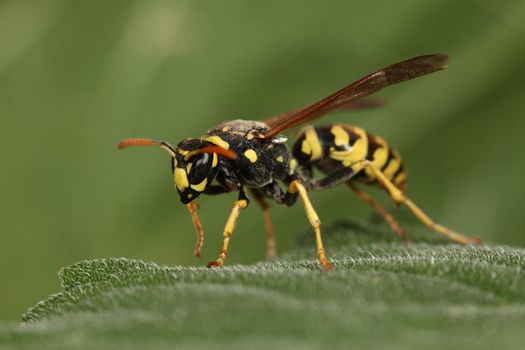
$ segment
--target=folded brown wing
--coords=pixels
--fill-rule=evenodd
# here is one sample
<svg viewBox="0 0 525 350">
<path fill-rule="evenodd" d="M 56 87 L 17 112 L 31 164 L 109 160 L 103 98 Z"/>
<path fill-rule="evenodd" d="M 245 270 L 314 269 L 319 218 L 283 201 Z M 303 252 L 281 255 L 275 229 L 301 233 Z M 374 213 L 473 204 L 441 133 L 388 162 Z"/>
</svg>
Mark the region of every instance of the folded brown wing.
<svg viewBox="0 0 525 350">
<path fill-rule="evenodd" d="M 441 54 L 433 54 L 416 57 L 402 61 L 386 67 L 368 75 L 352 83 L 344 88 L 325 98 L 305 108 L 298 111 L 294 111 L 271 118 L 267 121 L 271 128 L 262 135 L 266 138 L 270 138 L 286 130 L 322 116 L 333 111 L 349 108 L 359 100 L 388 86 L 441 70 L 447 67 L 448 61 L 448 56 Z"/>
</svg>

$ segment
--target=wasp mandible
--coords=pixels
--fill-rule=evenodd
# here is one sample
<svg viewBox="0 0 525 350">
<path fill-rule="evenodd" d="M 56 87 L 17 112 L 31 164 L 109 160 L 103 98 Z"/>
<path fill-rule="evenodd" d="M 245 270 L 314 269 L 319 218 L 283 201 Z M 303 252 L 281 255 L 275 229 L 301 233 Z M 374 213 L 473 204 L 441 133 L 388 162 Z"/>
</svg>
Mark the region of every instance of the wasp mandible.
<svg viewBox="0 0 525 350">
<path fill-rule="evenodd" d="M 318 191 L 345 183 L 363 200 L 373 207 L 402 239 L 407 240 L 407 234 L 390 214 L 359 187 L 358 183 L 371 184 L 381 186 L 396 204 L 403 204 L 427 227 L 459 244 L 481 243 L 478 238 L 465 237 L 433 221 L 407 197 L 405 190 L 407 174 L 399 154 L 381 137 L 369 134 L 361 128 L 345 124 L 336 124 L 321 126 L 306 126 L 299 134 L 291 150 L 284 143 L 288 140 L 280 133 L 332 112 L 373 106 L 378 102 L 366 97 L 388 86 L 447 68 L 449 57 L 440 53 L 415 57 L 399 62 L 369 74 L 327 97 L 305 108 L 276 116 L 263 121 L 235 120 L 223 122 L 207 131 L 203 137 L 184 139 L 175 148 L 166 142 L 149 139 L 127 139 L 120 142 L 118 148 L 132 146 L 159 146 L 169 153 L 175 186 L 183 203 L 187 205 L 197 231 L 198 239 L 194 254 L 199 255 L 203 240 L 203 231 L 197 215 L 196 199 L 202 194 L 214 195 L 237 191 L 238 197 L 224 227 L 222 248 L 217 259 L 208 263 L 207 267 L 219 267 L 223 265 L 227 256 L 231 238 L 240 212 L 249 206 L 247 191 L 251 193 L 263 210 L 267 233 L 267 254 L 271 259 L 275 254 L 275 238 L 267 202 L 269 198 L 281 205 L 292 206 L 300 199 L 315 234 L 319 263 L 324 270 L 332 270 L 335 266 L 327 258 L 321 235 L 320 220 L 308 196 L 308 191 Z M 317 179 L 313 178 L 314 167 L 327 176 Z"/>
</svg>

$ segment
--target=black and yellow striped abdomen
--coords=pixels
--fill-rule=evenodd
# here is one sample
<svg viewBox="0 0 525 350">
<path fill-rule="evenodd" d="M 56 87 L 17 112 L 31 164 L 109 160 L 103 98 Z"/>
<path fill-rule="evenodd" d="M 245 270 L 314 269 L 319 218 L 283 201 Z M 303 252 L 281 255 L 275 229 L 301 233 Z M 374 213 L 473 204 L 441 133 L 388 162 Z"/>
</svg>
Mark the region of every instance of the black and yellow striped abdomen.
<svg viewBox="0 0 525 350">
<path fill-rule="evenodd" d="M 293 147 L 293 155 L 302 167 L 312 165 L 328 175 L 347 167 L 353 167 L 355 171 L 359 171 L 359 165 L 355 163 L 360 160 L 366 159 L 374 163 L 385 175 L 391 181 L 403 191 L 407 176 L 399 154 L 394 150 L 380 137 L 368 134 L 362 128 L 343 124 L 335 124 L 323 126 L 308 126 L 301 131 Z M 376 183 L 375 177 L 368 168 L 359 172 L 351 181 L 358 181 L 368 183 Z"/>
</svg>

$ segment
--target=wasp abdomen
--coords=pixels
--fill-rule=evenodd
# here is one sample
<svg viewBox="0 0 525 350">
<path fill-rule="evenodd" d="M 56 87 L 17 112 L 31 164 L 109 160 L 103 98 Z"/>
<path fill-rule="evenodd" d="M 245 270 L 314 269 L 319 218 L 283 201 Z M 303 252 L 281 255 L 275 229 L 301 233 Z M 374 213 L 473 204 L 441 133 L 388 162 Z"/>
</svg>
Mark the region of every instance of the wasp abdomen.
<svg viewBox="0 0 525 350">
<path fill-rule="evenodd" d="M 355 162 L 366 159 L 372 162 L 383 171 L 386 177 L 403 190 L 407 177 L 400 155 L 388 145 L 386 141 L 380 137 L 366 133 L 363 129 L 349 125 L 341 124 L 321 126 L 307 126 L 299 135 L 293 147 L 293 155 L 298 161 L 300 165 L 305 167 L 311 165 L 319 169 L 326 174 L 330 174 L 343 168 L 350 167 L 359 172 L 352 180 L 368 183 L 376 182 L 374 175 L 370 169 L 360 170 L 360 165 Z"/>
</svg>

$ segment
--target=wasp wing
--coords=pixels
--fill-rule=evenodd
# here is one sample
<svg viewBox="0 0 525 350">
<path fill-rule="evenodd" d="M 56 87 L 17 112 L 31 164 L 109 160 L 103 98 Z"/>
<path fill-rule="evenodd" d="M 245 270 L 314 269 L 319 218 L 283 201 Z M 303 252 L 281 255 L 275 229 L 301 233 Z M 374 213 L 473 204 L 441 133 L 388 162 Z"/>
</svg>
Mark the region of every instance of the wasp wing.
<svg viewBox="0 0 525 350">
<path fill-rule="evenodd" d="M 271 124 L 270 129 L 263 133 L 263 138 L 271 138 L 280 133 L 286 130 L 317 118 L 336 110 L 344 109 L 351 106 L 354 101 L 361 99 L 388 86 L 441 70 L 447 67 L 448 61 L 448 56 L 441 54 L 432 54 L 415 57 L 405 60 L 386 67 L 368 75 L 358 80 L 329 96 L 309 106 L 294 113 L 287 113 L 268 120 Z"/>
<path fill-rule="evenodd" d="M 339 106 L 334 109 L 327 112 L 326 114 L 341 111 L 368 109 L 380 108 L 386 105 L 386 101 L 384 99 L 372 97 L 367 97 L 356 101 L 352 101 L 346 104 Z M 270 127 L 276 126 L 277 125 L 284 120 L 306 108 L 307 107 L 300 108 L 280 114 L 272 116 L 262 121 Z"/>
</svg>

